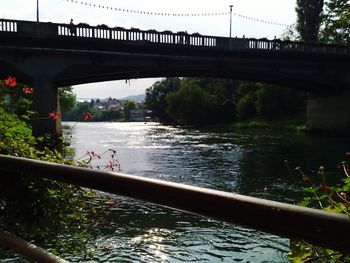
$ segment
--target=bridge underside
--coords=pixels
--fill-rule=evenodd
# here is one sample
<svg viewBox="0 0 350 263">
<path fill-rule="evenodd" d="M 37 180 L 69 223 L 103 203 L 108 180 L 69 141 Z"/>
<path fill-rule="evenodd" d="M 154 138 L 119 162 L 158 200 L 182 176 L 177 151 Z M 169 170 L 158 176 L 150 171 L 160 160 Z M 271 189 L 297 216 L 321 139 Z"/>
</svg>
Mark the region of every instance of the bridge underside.
<svg viewBox="0 0 350 263">
<path fill-rule="evenodd" d="M 317 132 L 326 133 L 337 135 L 339 134 L 348 136 L 350 131 L 350 91 L 344 91 L 333 94 L 309 94 L 307 102 L 306 123 L 306 127 L 310 130 Z"/>
<path fill-rule="evenodd" d="M 179 46 L 132 41 L 113 41 L 88 39 L 64 37 L 58 39 L 46 39 L 28 38 L 4 37 L 0 35 L 0 39 L 3 46 L 0 45 L 0 63 L 3 67 L 0 74 L 5 74 L 4 70 L 8 69 L 6 73 L 17 72 L 17 76 L 23 75 L 23 79 L 33 81 L 34 75 L 40 71 L 44 74 L 49 70 L 53 83 L 57 86 L 72 85 L 111 80 L 152 77 L 187 76 L 195 76 L 229 78 L 266 82 L 286 85 L 312 91 L 328 91 L 343 88 L 350 83 L 349 58 L 335 54 L 320 55 L 316 53 L 308 53 L 279 50 L 249 49 L 228 50 L 209 47 L 193 46 Z"/>
</svg>

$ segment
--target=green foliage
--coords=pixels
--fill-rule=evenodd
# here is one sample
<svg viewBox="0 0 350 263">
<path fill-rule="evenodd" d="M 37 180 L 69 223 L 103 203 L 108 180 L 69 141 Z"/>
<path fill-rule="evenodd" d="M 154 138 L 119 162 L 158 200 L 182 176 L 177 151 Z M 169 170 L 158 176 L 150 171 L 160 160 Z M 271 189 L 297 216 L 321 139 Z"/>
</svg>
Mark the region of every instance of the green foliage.
<svg viewBox="0 0 350 263">
<path fill-rule="evenodd" d="M 304 93 L 283 87 L 252 82 L 242 82 L 238 85 L 231 80 L 196 78 L 182 78 L 178 84 L 179 86 L 172 91 L 173 83 L 170 79 L 165 79 L 160 82 L 155 83 L 151 88 L 147 90 L 146 103 L 150 110 L 151 109 L 161 122 L 169 122 L 184 125 L 202 126 L 235 121 L 237 116 L 240 121 L 258 117 L 269 119 L 278 118 L 287 115 L 292 115 L 305 110 L 305 98 Z"/>
<path fill-rule="evenodd" d="M 66 252 L 74 253 L 75 249 L 80 251 L 85 249 L 82 242 L 88 236 L 87 227 L 80 228 L 88 223 L 87 219 L 91 212 L 83 201 L 84 197 L 84 191 L 76 187 L 52 181 L 36 178 L 35 175 L 31 176 L 19 176 L 15 174 L 2 175 L 2 183 L 0 196 L 2 204 L 0 216 L 0 221 L 3 228 L 27 240 L 35 240 L 35 244 L 41 244 L 45 246 L 55 242 L 60 242 L 58 236 L 70 236 L 72 242 L 68 242 L 60 246 L 56 246 L 57 252 L 61 253 Z M 80 245 L 77 246 L 79 238 Z"/>
<path fill-rule="evenodd" d="M 241 82 L 238 87 L 237 91 L 237 95 L 238 99 L 248 94 L 253 93 L 257 90 L 257 84 L 254 82 Z"/>
<path fill-rule="evenodd" d="M 346 263 L 350 262 L 350 257 L 330 249 L 325 249 L 313 246 L 304 242 L 291 242 L 290 247 L 291 251 L 289 255 L 289 259 L 294 263 L 304 263 L 308 262 L 323 263 L 340 263 L 338 262 Z"/>
<path fill-rule="evenodd" d="M 242 96 L 239 100 L 236 107 L 237 107 L 237 115 L 238 119 L 243 120 L 250 118 L 256 115 L 256 110 L 255 106 L 256 100 L 256 96 L 255 92 L 251 92 L 253 93 L 248 93 Z"/>
<path fill-rule="evenodd" d="M 235 114 L 235 106 L 232 101 L 235 88 L 234 84 L 231 80 L 197 78 L 168 78 L 156 83 L 146 91 L 146 105 L 161 122 L 166 123 L 176 123 L 182 125 L 204 126 L 210 124 L 234 120 Z"/>
<path fill-rule="evenodd" d="M 214 121 L 214 117 L 218 114 L 218 104 L 217 100 L 215 96 L 211 95 L 203 89 L 197 86 L 188 86 L 184 85 L 176 92 L 171 93 L 167 95 L 166 100 L 169 106 L 167 112 L 177 123 L 184 125 L 188 125 L 203 126 L 208 124 Z"/>
<path fill-rule="evenodd" d="M 105 121 L 113 121 L 122 119 L 123 117 L 124 116 L 122 111 L 120 110 L 101 110 L 94 108 L 93 108 L 89 110 L 93 116 L 92 119 L 92 120 L 96 122 Z"/>
<path fill-rule="evenodd" d="M 240 120 L 250 119 L 257 116 L 268 119 L 278 118 L 287 115 L 292 115 L 303 109 L 304 111 L 304 106 L 305 96 L 300 92 L 284 87 L 251 82 L 242 82 L 238 89 L 237 96 L 237 118 Z"/>
<path fill-rule="evenodd" d="M 256 117 L 241 121 L 236 121 L 232 126 L 232 128 L 245 129 L 262 129 L 266 130 L 267 129 L 289 131 L 294 131 L 298 132 L 305 131 L 305 120 L 298 114 L 294 115 L 290 115 L 282 116 L 278 118 L 274 118 L 270 120 L 265 118 L 260 117 Z"/>
<path fill-rule="evenodd" d="M 168 103 L 166 99 L 167 94 L 174 92 L 178 90 L 180 85 L 180 78 L 166 78 L 158 81 L 151 86 L 151 87 L 146 90 L 146 94 L 145 103 L 148 109 L 152 110 L 154 116 L 158 118 L 160 122 L 169 123 L 173 122 L 172 118 L 167 114 Z"/>
<path fill-rule="evenodd" d="M 59 102 L 60 106 L 60 110 L 62 114 L 67 113 L 71 110 L 72 110 L 75 105 L 76 100 L 76 96 L 73 91 L 73 88 L 69 86 L 65 87 L 62 87 L 58 89 Z"/>
<path fill-rule="evenodd" d="M 4 85 L 2 81 L 0 81 L 0 106 L 4 109 L 9 112 L 14 113 L 22 120 L 29 122 L 29 116 L 31 112 L 32 100 L 32 94 L 23 94 L 24 85 L 19 84 L 15 87 L 11 87 Z"/>
<path fill-rule="evenodd" d="M 23 120 L 28 120 L 29 122 L 28 117 L 30 116 L 32 105 L 32 99 L 30 98 L 20 97 L 14 104 L 14 113 L 18 116 Z"/>
<path fill-rule="evenodd" d="M 62 118 L 62 120 L 71 121 L 77 121 L 81 120 L 82 117 L 85 112 L 91 112 L 92 108 L 89 102 L 76 102 L 74 106 L 69 112 L 63 113 Z"/>
<path fill-rule="evenodd" d="M 332 212 L 346 214 L 350 217 L 350 199 L 349 201 L 350 193 L 350 177 L 349 179 L 350 166 L 344 162 L 340 165 L 347 177 L 343 179 L 333 187 L 327 185 L 326 181 L 328 177 L 323 166 L 320 167 L 316 175 L 312 177 L 307 175 L 298 167 L 296 169 L 297 173 L 308 186 L 304 188 L 305 196 L 299 203 L 299 205 L 309 207 L 317 208 Z M 305 242 L 296 242 L 292 241 L 290 247 L 291 251 L 289 257 L 292 262 L 350 262 L 350 255 L 345 255 L 331 249 L 317 247 Z M 287 170 L 291 171 L 289 166 Z"/>
<path fill-rule="evenodd" d="M 298 18 L 296 28 L 300 36 L 299 40 L 316 42 L 314 41 L 320 40 L 324 42 L 339 44 L 350 44 L 350 2 L 347 0 L 297 0 L 296 10 Z M 296 39 L 294 32 L 290 28 L 288 32 L 285 33 L 289 38 Z"/>
<path fill-rule="evenodd" d="M 130 111 L 136 109 L 136 103 L 134 101 L 128 100 L 124 105 L 124 116 L 126 120 L 130 120 Z"/>
<path fill-rule="evenodd" d="M 302 40 L 308 42 L 314 42 L 318 40 L 318 34 L 322 19 L 321 15 L 323 10 L 324 0 L 296 0 L 297 6 L 296 5 L 297 20 L 297 26 L 296 28 L 299 33 Z"/>
<path fill-rule="evenodd" d="M 279 87 L 272 85 L 263 85 L 258 85 L 259 88 L 256 93 L 256 100 L 255 105 L 257 114 L 268 119 L 276 117 L 287 114 L 293 113 L 297 111 L 298 103 L 298 94 L 290 89 L 283 87 Z"/>
<path fill-rule="evenodd" d="M 30 153 L 35 150 L 34 147 L 36 142 L 35 138 L 31 135 L 32 133 L 30 128 L 14 114 L 8 113 L 2 108 L 0 106 L 0 153 L 7 155 L 13 155 L 22 157 L 26 156 Z"/>
<path fill-rule="evenodd" d="M 204 78 L 183 78 L 181 81 L 181 87 L 190 87 L 190 86 L 194 87 L 198 87 L 202 89 L 209 94 L 216 97 L 216 98 L 219 102 L 223 102 L 227 100 L 232 100 L 233 94 L 235 88 L 234 84 L 231 83 L 231 80 L 222 79 Z"/>
<path fill-rule="evenodd" d="M 242 82 L 239 86 L 237 92 L 237 98 L 236 107 L 237 117 L 239 120 L 243 120 L 254 117 L 256 114 L 256 110 L 255 106 L 256 100 L 256 92 L 258 88 L 257 89 L 256 83 L 252 82 Z"/>
<path fill-rule="evenodd" d="M 330 0 L 326 2 L 326 9 L 324 14 L 323 25 L 321 33 L 321 40 L 326 41 L 331 43 L 344 44 L 350 44 L 350 2 L 347 0 Z"/>
<path fill-rule="evenodd" d="M 84 202 L 85 196 L 85 190 L 80 188 L 44 179 L 37 178 L 36 175 L 11 173 L 1 173 L 0 196 L 0 223 L 1 227 L 25 239 L 30 240 L 39 245 L 45 246 L 55 243 L 56 251 L 53 252 L 61 254 L 66 253 L 75 254 L 75 252 L 84 253 L 85 249 L 84 240 L 88 235 L 88 228 L 81 227 L 88 224 L 87 218 L 93 213 L 91 207 Z M 47 148 L 37 148 L 38 140 L 31 135 L 31 128 L 24 122 L 19 119 L 15 114 L 9 113 L 0 107 L 0 153 L 3 154 L 42 160 L 58 163 L 67 164 L 71 164 L 72 161 L 64 159 L 62 154 L 56 150 Z M 62 242 L 61 239 L 63 235 L 69 236 L 68 242 Z"/>
</svg>

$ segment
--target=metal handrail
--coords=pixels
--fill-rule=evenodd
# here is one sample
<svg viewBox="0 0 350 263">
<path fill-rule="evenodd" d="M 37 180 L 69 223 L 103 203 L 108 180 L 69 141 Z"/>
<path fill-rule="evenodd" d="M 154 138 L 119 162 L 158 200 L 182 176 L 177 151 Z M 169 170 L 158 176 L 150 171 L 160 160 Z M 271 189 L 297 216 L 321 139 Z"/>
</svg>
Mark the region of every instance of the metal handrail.
<svg viewBox="0 0 350 263">
<path fill-rule="evenodd" d="M 107 172 L 40 161 L 10 156 L 0 155 L 0 166 L 2 171 L 17 172 L 24 174 L 31 174 L 45 178 L 72 184 L 141 200 L 190 213 L 244 226 L 293 239 L 302 240 L 318 245 L 335 249 L 344 253 L 350 253 L 349 237 L 350 233 L 350 220 L 346 215 L 334 213 L 267 200 L 231 193 L 148 178 L 117 173 Z"/>
<path fill-rule="evenodd" d="M 34 260 L 35 262 L 46 263 L 67 263 L 69 262 L 56 256 L 48 252 L 42 248 L 32 244 L 8 232 L 1 229 L 0 230 L 0 244 L 3 244 L 3 246 L 8 247 L 24 255 L 31 260 Z"/>
</svg>

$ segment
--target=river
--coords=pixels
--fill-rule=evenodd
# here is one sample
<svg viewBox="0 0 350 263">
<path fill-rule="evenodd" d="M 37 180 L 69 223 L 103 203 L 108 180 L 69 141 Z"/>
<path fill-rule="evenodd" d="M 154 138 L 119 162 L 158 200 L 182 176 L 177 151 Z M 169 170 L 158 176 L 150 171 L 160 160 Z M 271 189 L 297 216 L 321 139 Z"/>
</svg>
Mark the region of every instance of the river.
<svg viewBox="0 0 350 263">
<path fill-rule="evenodd" d="M 157 123 L 79 123 L 72 131 L 72 144 L 77 159 L 88 151 L 99 153 L 108 152 L 92 164 L 103 170 L 111 158 L 111 149 L 115 150 L 123 173 L 198 186 L 291 203 L 300 198 L 303 183 L 289 174 L 283 162 L 287 159 L 292 169 L 298 165 L 307 173 L 317 170 L 320 165 L 324 165 L 328 171 L 337 171 L 336 165 L 345 158 L 344 153 L 350 149 L 346 139 L 309 136 L 303 134 L 266 131 L 213 132 L 163 126 Z M 78 257 L 66 258 L 71 261 L 90 262 L 288 262 L 289 240 L 254 230 L 176 211 L 147 203 L 122 197 L 113 197 L 118 205 L 111 207 L 105 221 L 109 223 L 96 228 L 95 238 L 89 242 L 93 249 L 93 258 L 85 261 Z M 72 126 L 73 122 L 63 124 Z"/>
</svg>

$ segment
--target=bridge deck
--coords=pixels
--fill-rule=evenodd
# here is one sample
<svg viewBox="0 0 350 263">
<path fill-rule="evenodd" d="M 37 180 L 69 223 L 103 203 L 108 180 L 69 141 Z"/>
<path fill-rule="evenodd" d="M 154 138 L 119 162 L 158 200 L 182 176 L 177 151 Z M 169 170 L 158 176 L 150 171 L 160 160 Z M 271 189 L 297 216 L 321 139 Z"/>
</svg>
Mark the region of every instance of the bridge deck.
<svg viewBox="0 0 350 263">
<path fill-rule="evenodd" d="M 265 38 L 261 39 L 247 38 L 233 38 L 210 36 L 202 35 L 198 33 L 190 34 L 186 32 L 180 32 L 174 33 L 170 31 L 159 32 L 154 30 L 127 29 L 120 27 L 110 28 L 104 25 L 92 27 L 86 24 L 81 24 L 75 25 L 51 23 L 11 20 L 0 19 L 0 35 L 6 36 L 26 38 L 53 39 L 65 39 L 104 40 L 127 43 L 133 45 L 137 44 L 150 46 L 155 45 L 163 45 L 186 48 L 202 48 L 219 50 L 223 51 L 252 50 L 285 51 L 290 51 L 308 53 L 337 54 L 344 55 L 350 55 L 350 49 L 348 46 L 332 45 L 321 43 L 308 43 L 288 41 L 283 41 L 279 39 L 269 40 Z"/>
</svg>

